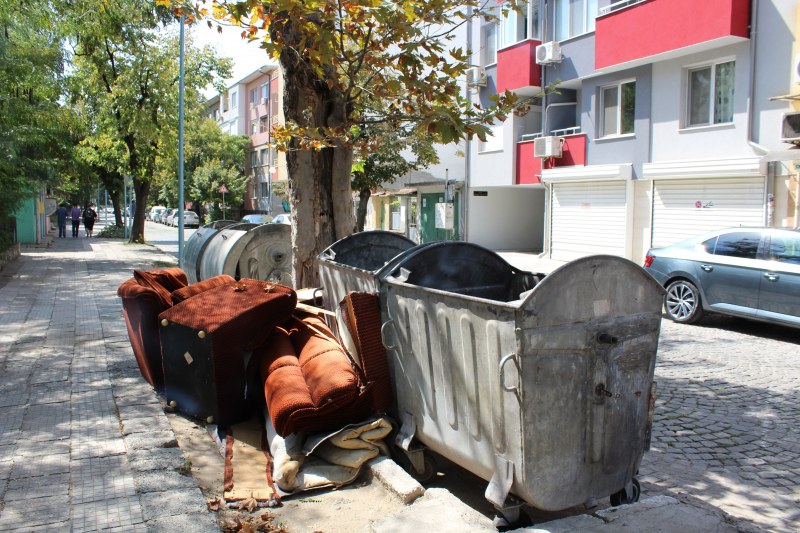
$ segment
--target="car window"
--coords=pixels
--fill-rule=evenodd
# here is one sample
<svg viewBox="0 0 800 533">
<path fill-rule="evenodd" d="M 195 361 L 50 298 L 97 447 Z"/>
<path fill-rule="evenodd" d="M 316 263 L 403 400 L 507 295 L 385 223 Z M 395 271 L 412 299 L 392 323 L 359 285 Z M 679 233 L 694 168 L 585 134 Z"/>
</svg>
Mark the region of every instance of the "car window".
<svg viewBox="0 0 800 533">
<path fill-rule="evenodd" d="M 713 254 L 717 241 L 718 237 L 716 236 L 703 242 L 702 244 L 705 251 L 706 252 L 710 254 Z"/>
<path fill-rule="evenodd" d="M 773 236 L 770 243 L 769 254 L 770 259 L 785 263 L 800 264 L 800 236 Z"/>
<path fill-rule="evenodd" d="M 760 232 L 735 232 L 719 236 L 714 251 L 714 255 L 727 256 L 743 258 L 756 259 L 759 244 L 761 236 Z"/>
</svg>

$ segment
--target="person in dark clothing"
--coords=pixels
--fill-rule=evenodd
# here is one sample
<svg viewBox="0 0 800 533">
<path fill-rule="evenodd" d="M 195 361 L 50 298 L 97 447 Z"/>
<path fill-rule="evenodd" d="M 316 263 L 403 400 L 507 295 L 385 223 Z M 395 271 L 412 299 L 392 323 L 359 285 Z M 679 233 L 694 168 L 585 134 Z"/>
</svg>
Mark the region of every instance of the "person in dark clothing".
<svg viewBox="0 0 800 533">
<path fill-rule="evenodd" d="M 58 238 L 66 238 L 66 227 L 67 211 L 64 205 L 60 205 L 56 212 L 57 216 L 58 232 Z"/>
<path fill-rule="evenodd" d="M 70 211 L 71 218 L 72 224 L 72 235 L 75 239 L 79 236 L 78 232 L 80 223 L 81 215 L 81 211 L 77 204 L 74 203 Z"/>
<path fill-rule="evenodd" d="M 85 208 L 83 212 L 83 220 L 87 238 L 91 238 L 93 235 L 93 228 L 95 221 L 98 216 L 96 212 L 93 208 L 92 204 L 88 204 Z"/>
</svg>

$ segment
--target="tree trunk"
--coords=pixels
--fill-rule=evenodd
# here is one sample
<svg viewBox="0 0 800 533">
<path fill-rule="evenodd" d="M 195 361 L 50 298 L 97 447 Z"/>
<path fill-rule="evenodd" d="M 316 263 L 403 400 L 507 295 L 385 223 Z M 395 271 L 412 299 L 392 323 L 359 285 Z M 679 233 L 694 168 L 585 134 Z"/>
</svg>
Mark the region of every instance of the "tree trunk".
<svg viewBox="0 0 800 533">
<path fill-rule="evenodd" d="M 320 283 L 317 267 L 317 257 L 320 252 L 337 240 L 353 233 L 355 227 L 350 180 L 353 156 L 352 149 L 340 144 L 334 147 L 311 150 L 303 149 L 297 139 L 292 139 L 287 154 L 287 164 L 292 206 L 293 274 L 295 288 L 318 287 Z M 288 48 L 281 56 L 280 60 L 284 73 L 284 111 L 287 119 L 305 127 L 335 127 L 345 125 L 347 112 L 341 94 L 320 80 L 297 56 L 294 50 Z"/>
<path fill-rule="evenodd" d="M 359 190 L 359 204 L 357 209 L 356 218 L 356 223 L 357 231 L 364 231 L 365 222 L 367 211 L 368 202 L 371 195 L 371 190 L 368 188 L 363 188 Z"/>
<path fill-rule="evenodd" d="M 150 180 L 144 180 L 134 177 L 133 182 L 136 203 L 134 213 L 132 213 L 133 221 L 129 242 L 143 243 L 145 238 L 144 231 L 144 227 L 146 208 L 146 204 L 151 184 Z"/>
</svg>

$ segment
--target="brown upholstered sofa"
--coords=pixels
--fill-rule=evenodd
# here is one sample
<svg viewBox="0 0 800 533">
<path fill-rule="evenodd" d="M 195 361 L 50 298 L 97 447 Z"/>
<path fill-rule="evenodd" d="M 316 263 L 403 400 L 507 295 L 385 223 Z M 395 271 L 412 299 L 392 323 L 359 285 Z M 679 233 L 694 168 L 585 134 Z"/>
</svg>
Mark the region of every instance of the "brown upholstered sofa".
<svg viewBox="0 0 800 533">
<path fill-rule="evenodd" d="M 134 271 L 134 276 L 121 284 L 117 293 L 122 299 L 125 321 L 134 354 L 143 377 L 157 390 L 163 390 L 164 379 L 158 322 L 158 315 L 176 303 L 193 295 L 223 284 L 235 281 L 231 276 L 221 275 L 189 286 L 186 274 L 179 268 L 175 267 L 162 270 Z"/>
</svg>

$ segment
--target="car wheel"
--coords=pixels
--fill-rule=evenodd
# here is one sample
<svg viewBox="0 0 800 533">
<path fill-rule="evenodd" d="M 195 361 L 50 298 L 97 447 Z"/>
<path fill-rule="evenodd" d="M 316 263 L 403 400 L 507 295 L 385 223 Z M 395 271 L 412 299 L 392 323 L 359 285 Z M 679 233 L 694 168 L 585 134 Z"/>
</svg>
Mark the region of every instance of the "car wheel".
<svg viewBox="0 0 800 533">
<path fill-rule="evenodd" d="M 667 314 L 670 319 L 676 322 L 690 324 L 695 322 L 700 319 L 703 313 L 699 291 L 695 285 L 685 280 L 675 280 L 667 285 L 664 300 L 664 306 Z"/>
</svg>

